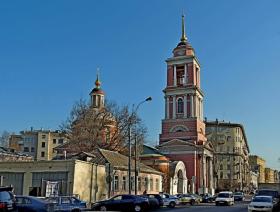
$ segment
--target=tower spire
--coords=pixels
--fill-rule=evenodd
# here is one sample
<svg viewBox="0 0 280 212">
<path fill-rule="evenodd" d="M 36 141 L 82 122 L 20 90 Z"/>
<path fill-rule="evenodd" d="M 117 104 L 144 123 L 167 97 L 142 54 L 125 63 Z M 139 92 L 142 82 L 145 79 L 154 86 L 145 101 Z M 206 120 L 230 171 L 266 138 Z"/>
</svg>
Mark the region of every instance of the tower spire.
<svg viewBox="0 0 280 212">
<path fill-rule="evenodd" d="M 185 32 L 185 22 L 184 17 L 185 17 L 183 13 L 182 16 L 182 29 L 181 42 L 186 42 L 187 40 L 187 38 Z"/>
<path fill-rule="evenodd" d="M 97 75 L 95 83 L 97 89 L 98 88 L 99 89 L 101 85 L 101 81 L 99 79 L 99 68 L 97 68 Z"/>
</svg>

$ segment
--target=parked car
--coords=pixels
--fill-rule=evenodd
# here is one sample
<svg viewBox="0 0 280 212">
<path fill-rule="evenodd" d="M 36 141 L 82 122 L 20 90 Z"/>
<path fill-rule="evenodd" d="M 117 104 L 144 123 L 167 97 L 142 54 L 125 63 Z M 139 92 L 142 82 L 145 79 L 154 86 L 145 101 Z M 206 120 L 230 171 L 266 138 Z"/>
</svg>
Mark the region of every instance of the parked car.
<svg viewBox="0 0 280 212">
<path fill-rule="evenodd" d="M 15 197 L 16 201 L 16 207 L 18 212 L 38 212 L 36 211 L 44 212 L 48 212 L 50 209 L 50 204 L 47 202 L 41 199 L 35 197 L 29 196 L 17 196 Z"/>
<path fill-rule="evenodd" d="M 91 209 L 97 211 L 135 211 L 137 212 L 144 211 L 149 208 L 149 202 L 147 198 L 144 198 L 140 196 L 132 195 L 118 195 L 109 199 L 97 202 L 92 205 Z"/>
<path fill-rule="evenodd" d="M 199 199 L 194 196 L 195 195 L 189 194 L 183 194 L 179 195 L 179 203 L 182 204 L 188 204 L 192 205 L 197 204 L 199 203 Z"/>
<path fill-rule="evenodd" d="M 0 211 L 16 211 L 15 199 L 14 196 L 13 191 L 13 187 L 0 187 Z"/>
<path fill-rule="evenodd" d="M 173 208 L 177 205 L 179 204 L 179 200 L 178 197 L 168 194 L 164 193 L 162 194 L 161 195 L 162 199 L 163 197 L 163 205 L 168 207 Z"/>
<path fill-rule="evenodd" d="M 156 209 L 160 208 L 159 202 L 154 196 L 140 195 L 140 197 L 147 198 L 149 203 L 149 209 Z"/>
<path fill-rule="evenodd" d="M 253 198 L 257 196 L 271 196 L 276 205 L 276 209 L 280 210 L 280 196 L 278 191 L 277 190 L 269 189 L 260 189 L 259 191 L 258 189 L 254 197 Z"/>
<path fill-rule="evenodd" d="M 158 194 L 145 194 L 147 195 L 143 195 L 149 198 L 156 198 L 158 201 L 159 207 L 163 206 L 163 198 Z"/>
<path fill-rule="evenodd" d="M 202 201 L 202 196 L 201 196 L 197 194 L 191 194 L 196 198 L 196 202 L 201 203 Z"/>
<path fill-rule="evenodd" d="M 202 198 L 202 202 L 205 203 L 210 203 L 215 202 L 215 198 L 217 197 L 215 197 L 210 194 L 207 193 L 203 195 Z"/>
<path fill-rule="evenodd" d="M 253 198 L 251 203 L 248 206 L 248 212 L 263 211 L 268 211 L 270 212 L 275 211 L 276 207 L 276 203 L 271 196 L 257 196 Z"/>
<path fill-rule="evenodd" d="M 234 205 L 234 200 L 233 193 L 229 191 L 223 191 L 225 192 L 220 192 L 217 196 L 215 200 L 215 204 L 218 206 L 219 205 Z"/>
<path fill-rule="evenodd" d="M 244 201 L 245 200 L 245 196 L 243 192 L 236 192 L 232 195 L 234 196 L 234 201 Z"/>
<path fill-rule="evenodd" d="M 78 212 L 83 210 L 86 209 L 86 202 L 82 201 L 77 198 L 73 196 L 58 196 L 56 197 L 49 197 L 45 199 L 48 203 L 50 203 L 51 210 L 55 211 L 72 212 Z"/>
</svg>

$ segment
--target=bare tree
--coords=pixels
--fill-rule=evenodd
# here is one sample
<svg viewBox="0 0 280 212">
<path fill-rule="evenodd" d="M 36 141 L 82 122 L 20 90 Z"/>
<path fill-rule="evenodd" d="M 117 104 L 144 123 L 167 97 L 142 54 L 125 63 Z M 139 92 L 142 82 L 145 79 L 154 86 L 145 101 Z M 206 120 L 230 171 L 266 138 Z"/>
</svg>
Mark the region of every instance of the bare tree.
<svg viewBox="0 0 280 212">
<path fill-rule="evenodd" d="M 143 142 L 147 131 L 140 118 L 135 113 L 131 113 L 128 105 L 120 107 L 116 103 L 107 101 L 104 108 L 98 109 L 90 106 L 86 101 L 82 99 L 75 103 L 66 122 L 62 123 L 61 129 L 67 132 L 70 140 L 67 145 L 67 151 L 74 152 L 86 151 L 89 152 L 99 147 L 110 150 L 116 150 L 126 154 L 129 132 L 129 128 L 131 128 L 131 139 L 137 137 L 139 147 Z"/>
</svg>

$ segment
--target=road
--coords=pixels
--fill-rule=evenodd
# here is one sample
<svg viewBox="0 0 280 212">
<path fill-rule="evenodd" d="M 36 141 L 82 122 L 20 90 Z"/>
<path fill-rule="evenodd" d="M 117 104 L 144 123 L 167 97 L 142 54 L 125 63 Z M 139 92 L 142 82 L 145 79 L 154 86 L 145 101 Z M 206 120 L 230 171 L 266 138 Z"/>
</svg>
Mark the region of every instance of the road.
<svg viewBox="0 0 280 212">
<path fill-rule="evenodd" d="M 159 210 L 156 211 L 161 212 L 184 212 L 186 211 L 191 212 L 247 212 L 247 209 L 248 203 L 244 202 L 240 203 L 236 203 L 232 206 L 216 206 L 213 204 L 202 204 L 194 206 L 179 206 L 175 208 L 172 209 L 168 208 L 163 208 Z"/>
</svg>

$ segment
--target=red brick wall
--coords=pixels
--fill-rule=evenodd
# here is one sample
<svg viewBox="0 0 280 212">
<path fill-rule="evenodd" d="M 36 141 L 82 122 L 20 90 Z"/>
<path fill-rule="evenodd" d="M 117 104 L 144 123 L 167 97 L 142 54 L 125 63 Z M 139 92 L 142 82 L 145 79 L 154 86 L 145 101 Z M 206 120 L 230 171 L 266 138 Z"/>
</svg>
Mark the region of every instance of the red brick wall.
<svg viewBox="0 0 280 212">
<path fill-rule="evenodd" d="M 173 77 L 173 66 L 167 66 L 167 86 L 173 86 L 174 82 Z"/>
<path fill-rule="evenodd" d="M 190 105 L 191 107 L 190 99 L 190 95 L 187 95 L 187 115 L 189 118 L 191 114 Z"/>
<path fill-rule="evenodd" d="M 188 64 L 187 68 L 188 66 L 188 70 L 189 82 L 187 83 L 193 84 L 194 83 L 194 79 L 193 64 L 191 63 L 189 64 Z"/>
<path fill-rule="evenodd" d="M 169 97 L 169 118 L 172 118 L 173 114 L 173 98 L 171 97 Z"/>
</svg>

